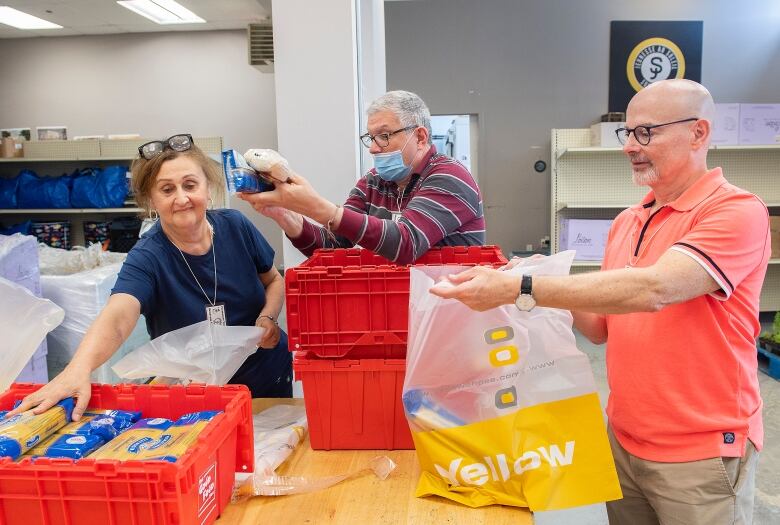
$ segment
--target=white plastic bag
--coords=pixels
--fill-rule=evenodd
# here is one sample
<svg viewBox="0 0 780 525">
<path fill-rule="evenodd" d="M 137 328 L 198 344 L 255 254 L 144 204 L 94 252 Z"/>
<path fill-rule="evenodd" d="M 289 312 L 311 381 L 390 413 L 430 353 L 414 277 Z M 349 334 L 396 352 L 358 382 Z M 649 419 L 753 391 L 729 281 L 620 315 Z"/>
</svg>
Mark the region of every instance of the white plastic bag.
<svg viewBox="0 0 780 525">
<path fill-rule="evenodd" d="M 2 334 L 0 377 L 0 391 L 5 391 L 26 365 L 47 333 L 60 324 L 64 317 L 64 310 L 48 300 L 35 297 L 28 289 L 0 277 L 0 334 Z"/>
<path fill-rule="evenodd" d="M 72 359 L 87 331 L 107 303 L 121 267 L 120 263 L 97 267 L 69 275 L 41 275 L 41 284 L 42 296 L 52 301 L 65 310 L 65 318 L 61 325 L 50 333 L 47 339 L 48 345 L 48 365 L 50 376 L 53 377 L 62 371 Z M 116 383 L 120 381 L 109 367 L 131 351 L 149 341 L 145 319 L 142 315 L 133 331 L 127 339 L 107 362 L 91 373 L 91 381 L 99 383 Z M 41 255 L 46 251 L 38 250 Z M 66 250 L 56 250 L 62 253 Z"/>
<path fill-rule="evenodd" d="M 137 379 L 158 376 L 180 379 L 184 383 L 191 381 L 220 385 L 226 384 L 247 358 L 257 350 L 257 342 L 261 339 L 264 329 L 258 327 L 213 325 L 206 320 L 160 336 L 128 354 L 111 367 L 116 374 L 127 379 Z"/>
<path fill-rule="evenodd" d="M 572 329 L 572 317 L 569 311 L 540 307 L 522 313 L 512 304 L 477 313 L 458 301 L 440 298 L 428 292 L 439 277 L 459 273 L 460 268 L 424 266 L 411 268 L 407 365 L 402 398 L 422 471 L 416 496 L 438 495 L 474 507 L 496 504 L 528 507 L 532 510 L 551 510 L 617 499 L 621 496 L 602 413 L 588 358 L 577 349 Z M 508 274 L 567 275 L 575 252 L 571 251 L 523 261 Z"/>
</svg>

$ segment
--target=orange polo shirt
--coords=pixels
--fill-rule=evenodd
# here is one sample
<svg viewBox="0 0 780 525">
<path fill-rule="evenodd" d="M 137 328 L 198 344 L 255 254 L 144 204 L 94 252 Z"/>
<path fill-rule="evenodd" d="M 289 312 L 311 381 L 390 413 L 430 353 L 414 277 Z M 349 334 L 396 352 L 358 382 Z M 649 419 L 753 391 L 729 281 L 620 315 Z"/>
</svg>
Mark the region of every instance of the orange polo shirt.
<svg viewBox="0 0 780 525">
<path fill-rule="evenodd" d="M 771 252 L 768 213 L 761 199 L 726 182 L 720 167 L 709 171 L 678 198 L 650 214 L 655 199 L 652 191 L 637 205 L 623 211 L 614 221 L 607 240 L 603 270 L 652 266 L 667 250 L 675 250 L 692 258 L 721 286 L 718 291 L 650 313 L 644 312 L 606 316 L 608 335 L 606 360 L 610 392 L 607 413 L 616 438 L 627 451 L 640 458 L 662 462 L 684 462 L 720 456 L 742 457 L 749 438 L 759 451 L 763 444 L 762 406 L 757 375 L 756 339 L 759 334 L 759 297 Z"/>
</svg>

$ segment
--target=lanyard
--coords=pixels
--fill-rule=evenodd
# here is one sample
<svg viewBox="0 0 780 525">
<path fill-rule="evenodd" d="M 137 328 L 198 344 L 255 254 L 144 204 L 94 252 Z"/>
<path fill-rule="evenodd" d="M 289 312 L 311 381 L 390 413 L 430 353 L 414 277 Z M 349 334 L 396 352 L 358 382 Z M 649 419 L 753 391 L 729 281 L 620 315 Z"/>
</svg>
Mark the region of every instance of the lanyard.
<svg viewBox="0 0 780 525">
<path fill-rule="evenodd" d="M 210 231 L 212 242 L 211 250 L 212 250 L 214 270 L 214 297 L 213 301 L 209 298 L 201 284 L 198 280 L 180 248 L 174 244 L 176 247 L 198 286 L 206 299 L 211 306 L 216 306 L 217 290 L 217 271 L 215 250 L 214 241 L 214 230 L 209 222 L 208 225 Z"/>
</svg>

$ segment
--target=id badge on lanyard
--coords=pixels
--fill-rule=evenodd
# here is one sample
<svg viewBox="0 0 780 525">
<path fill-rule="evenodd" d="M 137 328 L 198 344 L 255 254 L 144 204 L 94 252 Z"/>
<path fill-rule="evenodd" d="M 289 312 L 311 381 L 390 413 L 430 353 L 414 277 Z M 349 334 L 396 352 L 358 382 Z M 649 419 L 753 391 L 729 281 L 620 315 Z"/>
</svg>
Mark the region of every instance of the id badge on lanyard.
<svg viewBox="0 0 780 525">
<path fill-rule="evenodd" d="M 225 306 L 224 302 L 219 302 L 212 305 L 206 305 L 206 315 L 207 319 L 210 323 L 214 325 L 225 326 L 227 325 L 226 319 Z"/>
<path fill-rule="evenodd" d="M 402 215 L 402 212 L 400 211 L 394 212 L 396 211 L 392 212 L 391 213 L 393 222 L 396 223 L 398 223 Z"/>
</svg>

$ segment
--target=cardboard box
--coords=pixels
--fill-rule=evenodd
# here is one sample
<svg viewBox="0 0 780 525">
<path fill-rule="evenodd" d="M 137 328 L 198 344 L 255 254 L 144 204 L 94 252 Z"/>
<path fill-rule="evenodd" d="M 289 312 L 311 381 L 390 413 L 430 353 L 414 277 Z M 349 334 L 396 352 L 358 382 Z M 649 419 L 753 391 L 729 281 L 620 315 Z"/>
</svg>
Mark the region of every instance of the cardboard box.
<svg viewBox="0 0 780 525">
<path fill-rule="evenodd" d="M 590 126 L 590 143 L 592 147 L 620 147 L 622 146 L 618 140 L 614 130 L 625 127 L 625 122 L 600 122 Z"/>
<path fill-rule="evenodd" d="M 744 145 L 759 145 L 776 144 L 780 143 L 780 104 L 740 104 L 740 119 L 739 142 Z"/>
<path fill-rule="evenodd" d="M 770 216 L 770 224 L 771 248 L 772 246 L 771 257 L 774 258 L 780 258 L 780 216 Z"/>
<path fill-rule="evenodd" d="M 716 114 L 712 125 L 711 142 L 712 145 L 739 145 L 740 113 L 740 104 L 734 103 L 732 104 L 715 104 Z"/>
<path fill-rule="evenodd" d="M 605 247 L 612 220 L 590 219 L 563 219 L 561 227 L 560 250 L 576 250 L 575 260 L 596 261 L 603 259 Z"/>
</svg>

